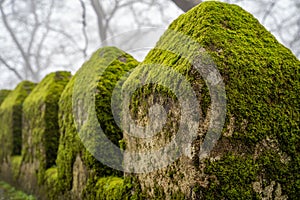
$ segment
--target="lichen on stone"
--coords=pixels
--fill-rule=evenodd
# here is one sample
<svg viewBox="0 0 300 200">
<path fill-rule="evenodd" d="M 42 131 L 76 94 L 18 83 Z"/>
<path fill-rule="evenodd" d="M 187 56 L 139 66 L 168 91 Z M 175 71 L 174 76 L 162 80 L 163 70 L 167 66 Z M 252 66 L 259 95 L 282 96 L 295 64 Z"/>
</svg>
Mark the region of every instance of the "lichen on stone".
<svg viewBox="0 0 300 200">
<path fill-rule="evenodd" d="M 160 198 L 153 193 L 153 180 L 157 181 L 163 190 L 161 195 L 167 195 L 166 198 L 170 198 L 169 192 L 178 189 L 189 198 L 217 199 L 222 198 L 232 199 L 239 198 L 245 199 L 259 197 L 253 188 L 253 182 L 263 179 L 268 185 L 273 181 L 281 185 L 282 196 L 287 196 L 292 199 L 300 196 L 299 168 L 300 164 L 299 149 L 300 112 L 299 110 L 300 100 L 299 96 L 300 86 L 299 80 L 300 63 L 291 51 L 278 42 L 253 16 L 236 5 L 210 1 L 202 3 L 181 16 L 173 22 L 154 48 L 149 53 L 146 58 L 138 67 L 141 71 L 151 64 L 168 66 L 185 76 L 191 83 L 196 91 L 202 113 L 202 127 L 199 127 L 199 135 L 193 145 L 195 156 L 192 161 L 184 156 L 166 168 L 147 174 L 139 174 L 138 178 L 143 190 L 148 194 L 149 198 Z M 196 55 L 203 56 L 203 49 L 211 57 L 222 77 L 225 85 L 227 100 L 227 117 L 222 136 L 218 141 L 207 160 L 197 158 L 201 144 L 205 135 L 201 131 L 205 130 L 205 121 L 209 118 L 210 106 L 210 96 L 203 78 L 192 72 L 198 60 Z M 150 106 L 142 103 L 154 103 L 155 92 L 160 91 L 161 87 L 152 85 L 137 92 L 132 101 L 131 109 L 132 115 L 139 119 L 146 115 Z M 269 148 L 257 158 L 255 152 L 257 144 L 269 137 L 279 142 L 275 149 Z M 130 150 L 147 151 L 156 145 L 146 145 L 142 141 L 127 138 L 126 149 Z M 126 81 L 124 85 L 129 87 L 139 81 L 150 79 L 154 74 L 145 72 L 142 77 L 133 76 Z M 204 49 L 194 48 L 198 45 L 188 45 L 179 35 L 185 35 L 200 45 Z M 182 178 L 164 176 L 175 169 L 183 174 Z M 165 141 L 166 131 L 158 134 L 160 141 Z M 278 152 L 288 158 L 288 162 L 283 162 Z M 174 127 L 169 127 L 171 131 L 170 136 L 175 136 Z M 166 92 L 168 98 L 174 99 L 172 94 Z M 190 63 L 190 58 L 196 58 Z"/>
<path fill-rule="evenodd" d="M 78 127 L 86 122 L 88 111 L 94 106 L 96 109 L 97 119 L 101 127 L 108 138 L 117 145 L 122 138 L 122 133 L 114 121 L 111 109 L 111 98 L 114 87 L 121 77 L 125 75 L 130 70 L 135 67 L 138 63 L 132 56 L 114 47 L 104 47 L 96 51 L 87 62 L 85 62 L 69 83 L 63 93 L 59 104 L 60 108 L 59 112 L 60 130 L 60 141 L 57 161 L 58 171 L 58 185 L 60 190 L 64 192 L 73 191 L 76 198 L 88 197 L 93 198 L 97 193 L 95 187 L 99 178 L 106 176 L 116 176 L 122 177 L 123 173 L 106 166 L 96 159 L 88 149 L 88 145 L 81 142 L 84 137 L 92 138 L 93 130 L 88 128 L 88 124 L 84 124 L 84 129 L 79 137 Z M 87 95 L 94 95 L 93 106 L 83 101 Z M 99 77 L 95 80 L 90 80 L 91 74 Z M 77 179 L 74 179 L 73 174 L 76 174 Z M 81 181 L 81 184 L 78 184 L 78 177 Z M 74 105 L 76 109 L 74 113 Z"/>
<path fill-rule="evenodd" d="M 57 152 L 59 139 L 58 112 L 58 102 L 62 92 L 71 77 L 71 72 L 59 71 L 48 74 L 41 82 L 40 82 L 26 99 L 23 106 L 23 129 L 22 158 L 22 177 L 23 181 L 27 179 L 36 179 L 41 186 L 45 181 L 45 173 L 48 168 L 56 165 L 55 161 L 57 156 Z"/>
<path fill-rule="evenodd" d="M 7 162 L 10 156 L 17 155 L 21 155 L 22 131 L 22 115 L 23 103 L 25 99 L 30 93 L 36 84 L 28 81 L 24 81 L 19 83 L 15 89 L 9 93 L 2 103 L 0 107 L 0 125 L 1 129 L 0 136 L 0 141 L 2 148 L 0 152 L 0 162 Z"/>
</svg>

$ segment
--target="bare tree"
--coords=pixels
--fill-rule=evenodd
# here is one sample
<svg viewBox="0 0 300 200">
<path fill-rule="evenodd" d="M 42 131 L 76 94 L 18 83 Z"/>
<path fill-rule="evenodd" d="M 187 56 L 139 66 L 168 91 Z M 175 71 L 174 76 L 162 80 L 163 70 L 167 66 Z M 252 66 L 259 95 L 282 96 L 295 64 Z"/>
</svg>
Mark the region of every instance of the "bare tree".
<svg viewBox="0 0 300 200">
<path fill-rule="evenodd" d="M 72 1 L 72 6 L 77 3 L 77 7 L 67 10 L 63 10 L 67 3 L 65 1 L 53 0 L 0 0 L 0 70 L 5 69 L 7 80 L 13 73 L 15 78 L 19 80 L 27 79 L 38 81 L 44 74 L 57 68 L 68 68 L 73 67 L 76 63 L 75 59 L 82 64 L 82 59 L 86 58 L 95 48 L 99 47 L 99 40 L 105 45 L 105 41 L 111 36 L 126 31 L 143 27 L 157 27 L 166 26 L 183 11 L 186 12 L 203 1 L 199 0 L 142 0 L 138 1 L 134 0 L 84 0 Z M 296 56 L 300 57 L 300 11 L 300 4 L 292 0 L 280 0 L 276 1 L 270 0 L 251 1 L 235 0 L 223 0 L 224 2 L 235 3 L 240 5 L 253 14 L 284 44 L 294 52 Z M 136 38 L 133 37 L 124 42 L 132 43 L 137 42 Z"/>
<path fill-rule="evenodd" d="M 1 0 L 0 5 L 0 10 L 2 23 L 0 24 L 1 32 L 5 36 L 0 37 L 0 41 L 2 44 L 0 48 L 0 66 L 4 66 L 8 70 L 14 74 L 19 80 L 27 79 L 35 81 L 39 81 L 42 72 L 52 67 L 58 58 L 77 53 L 82 51 L 74 37 L 61 27 L 60 28 L 53 18 L 54 12 L 57 12 L 58 6 L 55 4 L 59 1 L 51 0 L 47 1 L 31 0 Z M 61 59 L 61 65 L 70 65 L 63 59 Z"/>
<path fill-rule="evenodd" d="M 157 0 L 144 0 L 140 1 L 128 0 L 77 0 L 77 8 L 73 1 L 69 10 L 64 10 L 67 4 L 66 2 L 55 0 L 0 0 L 0 61 L 0 68 L 5 68 L 6 73 L 1 73 L 1 77 L 20 80 L 27 79 L 35 81 L 39 81 L 47 72 L 55 70 L 57 68 L 69 68 L 73 66 L 79 67 L 78 63 L 82 63 L 82 59 L 86 58 L 89 53 L 99 46 L 99 41 L 105 41 L 107 37 L 132 28 L 137 28 L 143 26 L 151 27 L 163 24 L 169 24 L 172 20 L 169 15 L 165 15 L 165 10 L 168 9 L 170 1 L 162 1 L 158 3 Z M 150 19 L 154 9 L 156 13 L 154 19 Z M 96 15 L 96 26 L 93 22 Z M 95 37 L 94 32 L 98 33 L 98 37 Z M 80 61 L 76 64 L 75 58 Z M 151 12 L 144 12 L 151 9 Z M 93 19 L 90 13 L 94 14 Z M 14 77 L 10 75 L 14 73 Z"/>
<path fill-rule="evenodd" d="M 134 28 L 147 27 L 151 27 L 170 23 L 170 20 L 168 20 L 168 16 L 165 15 L 165 11 L 169 6 L 171 1 L 153 0 L 143 0 L 139 1 L 133 0 L 112 0 L 108 1 L 98 0 L 90 0 L 90 3 L 97 18 L 97 23 L 99 39 L 103 42 L 103 45 L 106 45 L 105 42 L 108 36 L 113 34 L 119 31 L 116 22 L 120 21 L 120 14 L 126 15 L 127 23 L 126 25 L 129 26 L 129 24 L 134 25 Z M 151 19 L 155 15 L 156 17 L 160 16 L 159 21 Z M 157 13 L 151 13 L 145 14 L 149 10 L 155 10 Z M 121 19 L 122 22 L 122 16 Z"/>
</svg>

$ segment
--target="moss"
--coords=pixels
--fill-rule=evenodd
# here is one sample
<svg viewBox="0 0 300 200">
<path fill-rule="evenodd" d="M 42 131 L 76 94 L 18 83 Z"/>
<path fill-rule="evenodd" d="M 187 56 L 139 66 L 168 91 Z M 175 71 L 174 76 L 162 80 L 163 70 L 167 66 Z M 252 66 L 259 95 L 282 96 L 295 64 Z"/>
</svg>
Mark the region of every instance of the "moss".
<svg viewBox="0 0 300 200">
<path fill-rule="evenodd" d="M 23 159 L 21 163 L 25 164 L 27 163 L 36 166 L 37 174 L 39 183 L 44 182 L 44 174 L 46 170 L 55 164 L 57 153 L 59 138 L 58 113 L 58 101 L 63 90 L 71 77 L 71 72 L 54 72 L 46 76 L 35 88 L 25 101 L 23 107 L 23 136 L 24 140 L 22 148 L 22 155 Z"/>
<path fill-rule="evenodd" d="M 94 189 L 96 190 L 96 199 L 100 199 L 115 200 L 127 199 L 129 198 L 129 194 L 126 194 L 126 192 L 130 192 L 128 189 L 129 185 L 124 184 L 124 179 L 117 177 L 103 177 L 105 178 L 101 178 L 98 180 Z"/>
<path fill-rule="evenodd" d="M 253 161 L 251 157 L 245 157 L 230 155 L 225 155 L 220 161 L 216 162 L 209 163 L 206 169 L 206 173 L 212 176 L 218 177 L 218 179 L 211 178 L 208 189 L 198 187 L 198 190 L 196 192 L 198 195 L 201 191 L 206 199 L 218 199 L 222 198 L 231 199 L 259 199 L 258 195 L 253 191 L 252 184 L 256 179 L 259 171 L 259 165 Z"/>
<path fill-rule="evenodd" d="M 81 68 L 71 80 L 64 91 L 59 104 L 60 108 L 59 112 L 60 130 L 60 142 L 57 161 L 58 171 L 59 187 L 61 191 L 70 191 L 72 187 L 73 176 L 73 167 L 76 157 L 80 156 L 83 163 L 88 172 L 87 183 L 85 187 L 85 195 L 89 196 L 97 194 L 93 189 L 100 177 L 115 175 L 120 176 L 123 174 L 100 163 L 86 148 L 79 137 L 74 121 L 78 119 L 74 117 L 73 103 L 78 104 L 82 109 L 78 111 L 78 115 L 85 115 L 90 108 L 91 105 L 87 105 L 87 102 L 82 102 L 82 99 L 92 91 L 96 91 L 95 98 L 95 102 L 98 120 L 107 137 L 116 144 L 122 139 L 122 133 L 113 120 L 111 108 L 111 99 L 112 91 L 118 80 L 127 72 L 138 64 L 134 58 L 120 50 L 113 47 L 105 47 L 96 51 L 85 64 Z M 89 125 L 85 123 L 85 129 L 84 134 L 80 137 L 91 137 L 93 130 L 89 129 Z M 95 82 L 89 78 L 91 73 L 100 75 Z M 74 89 L 77 96 L 73 96 Z M 72 102 L 73 98 L 77 101 Z"/>
<path fill-rule="evenodd" d="M 163 188 L 160 186 L 155 186 L 154 189 L 154 198 L 157 199 L 161 200 L 166 199 L 166 195 Z M 155 185 L 157 185 L 156 183 Z"/>
<path fill-rule="evenodd" d="M 265 187 L 271 184 L 272 180 L 280 184 L 282 188 L 284 194 L 288 194 L 288 197 L 292 199 L 296 198 L 299 192 L 300 186 L 300 177 L 298 172 L 300 167 L 299 157 L 291 158 L 291 161 L 288 163 L 283 162 L 281 156 L 276 151 L 272 150 L 268 150 L 263 153 L 257 161 L 261 169 L 258 175 L 264 179 L 263 186 Z"/>
<path fill-rule="evenodd" d="M 22 158 L 22 156 L 12 156 L 11 159 L 11 163 L 13 175 L 14 180 L 18 180 L 17 179 L 19 175 L 20 169 Z"/>
<path fill-rule="evenodd" d="M 202 188 L 207 198 L 215 197 L 233 199 L 237 197 L 244 199 L 256 197 L 256 193 L 251 189 L 251 182 L 258 178 L 262 172 L 270 179 L 280 181 L 284 194 L 293 199 L 300 195 L 299 190 L 299 173 L 300 129 L 300 100 L 299 95 L 300 87 L 299 78 L 300 62 L 291 52 L 281 44 L 250 14 L 238 6 L 219 2 L 203 2 L 203 3 L 182 15 L 170 25 L 169 30 L 161 37 L 156 46 L 147 56 L 144 62 L 138 67 L 141 73 L 134 74 L 125 83 L 125 87 L 131 87 L 137 83 L 155 76 L 159 72 L 148 73 L 146 69 L 152 63 L 169 66 L 179 72 L 195 85 L 197 81 L 205 86 L 203 79 L 197 80 L 197 76 L 191 76 L 194 65 L 189 60 L 197 61 L 199 57 L 207 55 L 211 56 L 223 78 L 226 87 L 227 105 L 227 117 L 232 115 L 235 119 L 233 134 L 231 139 L 232 145 L 242 143 L 245 149 L 250 149 L 247 155 L 239 157 L 224 156 L 221 160 L 214 163 L 208 163 L 208 173 L 217 177 L 218 183 L 211 182 L 209 188 Z M 279 143 L 279 149 L 291 158 L 289 164 L 285 165 L 281 164 L 278 159 L 273 158 L 275 154 L 268 154 L 261 158 L 264 162 L 253 161 L 254 147 L 267 136 L 277 138 Z M 208 109 L 210 103 L 208 91 L 200 91 L 200 101 L 205 103 L 200 106 L 204 112 Z M 188 44 L 184 37 L 174 34 L 175 32 L 188 36 L 198 43 L 207 51 L 203 54 L 196 45 Z M 134 101 L 144 101 L 141 98 Z M 167 77 L 159 77 L 164 80 Z M 227 125 L 230 119 L 226 120 Z M 232 151 L 227 147 L 227 151 Z M 248 171 L 252 174 L 247 175 Z M 222 152 L 216 152 L 222 155 Z"/>
<path fill-rule="evenodd" d="M 171 195 L 171 199 L 174 200 L 185 200 L 186 199 L 186 195 L 183 193 L 179 191 L 176 192 L 172 194 Z"/>
<path fill-rule="evenodd" d="M 11 91 L 9 90 L 0 90 L 0 107 L 2 103 Z"/>
<path fill-rule="evenodd" d="M 5 159 L 7 161 L 9 156 L 16 155 L 21 155 L 22 127 L 22 113 L 23 103 L 25 99 L 30 93 L 35 86 L 35 84 L 31 82 L 27 81 L 22 81 L 24 82 L 19 83 L 17 87 L 11 92 L 8 95 L 2 103 L 0 107 L 0 125 L 1 129 L 0 138 L 0 142 L 2 149 L 0 152 L 0 159 L 2 163 Z"/>
<path fill-rule="evenodd" d="M 57 189 L 58 177 L 58 172 L 56 167 L 52 167 L 48 169 L 47 169 L 45 173 L 45 185 L 44 185 L 46 192 L 47 199 L 57 199 L 57 198 L 59 194 Z"/>
</svg>

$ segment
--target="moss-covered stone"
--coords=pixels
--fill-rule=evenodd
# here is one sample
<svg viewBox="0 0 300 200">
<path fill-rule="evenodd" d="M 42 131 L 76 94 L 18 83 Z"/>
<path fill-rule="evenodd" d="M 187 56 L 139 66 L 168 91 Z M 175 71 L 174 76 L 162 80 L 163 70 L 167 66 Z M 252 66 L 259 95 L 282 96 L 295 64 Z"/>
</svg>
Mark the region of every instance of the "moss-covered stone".
<svg viewBox="0 0 300 200">
<path fill-rule="evenodd" d="M 122 133 L 115 123 L 113 119 L 111 108 L 111 98 L 114 87 L 119 79 L 131 69 L 135 67 L 138 63 L 133 57 L 114 47 L 106 47 L 98 50 L 91 57 L 81 68 L 71 80 L 64 91 L 60 100 L 59 120 L 60 124 L 60 141 L 57 161 L 58 171 L 58 185 L 61 192 L 66 194 L 71 192 L 75 196 L 72 198 L 79 198 L 83 195 L 87 198 L 93 198 L 97 193 L 95 186 L 99 187 L 98 178 L 106 176 L 122 176 L 122 173 L 108 167 L 99 162 L 86 148 L 82 143 L 77 129 L 78 125 L 85 123 L 85 116 L 88 112 L 91 106 L 86 102 L 84 102 L 85 96 L 95 94 L 95 98 L 93 102 L 96 104 L 97 117 L 105 134 L 116 144 L 122 139 Z M 92 130 L 87 128 L 80 137 L 89 137 Z M 90 79 L 92 73 L 99 77 L 95 81 Z M 74 112 L 74 104 L 81 107 L 78 112 Z M 83 115 L 83 119 L 75 115 Z M 76 92 L 77 97 L 74 94 L 74 89 Z"/>
<path fill-rule="evenodd" d="M 17 181 L 20 171 L 21 162 L 22 160 L 22 156 L 18 155 L 20 156 L 12 156 L 11 159 L 11 163 L 13 179 L 16 181 Z"/>
<path fill-rule="evenodd" d="M 127 199 L 131 196 L 131 190 L 130 192 L 131 187 L 131 184 L 129 183 L 124 183 L 124 179 L 123 178 L 115 177 L 103 177 L 98 180 L 94 188 L 94 189 L 96 192 L 96 199 L 118 200 Z M 89 198 L 92 199 L 94 198 Z"/>
<path fill-rule="evenodd" d="M 23 81 L 11 92 L 7 96 L 2 103 L 0 107 L 0 125 L 1 129 L 0 136 L 0 142 L 2 149 L 0 152 L 0 162 L 2 163 L 8 161 L 10 156 L 15 155 L 21 155 L 22 133 L 22 113 L 23 103 L 25 99 L 30 93 L 35 86 L 35 84 L 31 82 L 27 81 Z"/>
<path fill-rule="evenodd" d="M 71 77 L 71 72 L 59 72 L 55 72 L 48 75 L 40 82 L 26 99 L 23 105 L 23 132 L 22 155 L 22 181 L 31 180 L 34 187 L 34 180 L 38 180 L 39 184 L 45 183 L 45 170 L 55 165 L 55 161 L 57 156 L 57 152 L 59 139 L 58 112 L 58 102 L 62 92 Z"/>
<path fill-rule="evenodd" d="M 45 173 L 45 179 L 44 188 L 45 192 L 47 199 L 55 200 L 58 199 L 59 194 L 58 192 L 58 188 L 57 183 L 58 185 L 58 180 L 57 173 L 58 175 L 57 168 L 58 167 L 50 167 L 52 168 L 48 168 Z"/>
<path fill-rule="evenodd" d="M 4 100 L 8 95 L 11 91 L 9 90 L 0 90 L 0 106 Z"/>
<path fill-rule="evenodd" d="M 194 73 L 198 57 L 203 55 L 203 51 L 213 59 L 225 83 L 227 100 L 227 119 L 221 136 L 206 162 L 198 158 L 199 151 L 194 152 L 196 156 L 191 159 L 184 156 L 168 167 L 151 173 L 138 175 L 141 187 L 150 197 L 155 198 L 166 195 L 165 199 L 170 197 L 169 193 L 179 191 L 183 192 L 187 198 L 220 199 L 236 199 L 261 198 L 265 197 L 264 189 L 272 186 L 271 197 L 288 197 L 292 199 L 297 198 L 300 194 L 299 172 L 300 168 L 300 136 L 300 111 L 299 107 L 300 103 L 299 93 L 300 89 L 299 77 L 300 63 L 292 52 L 279 43 L 253 16 L 238 6 L 219 2 L 203 2 L 203 3 L 182 15 L 170 25 L 169 30 L 162 36 L 154 49 L 150 51 L 146 58 L 138 68 L 143 72 L 143 67 L 153 63 L 171 67 L 189 80 L 196 91 L 204 117 L 203 122 L 209 117 L 210 99 L 204 80 L 198 75 Z M 137 102 L 155 103 L 153 99 L 154 93 L 161 90 L 160 86 L 152 85 L 141 90 L 136 94 L 131 106 L 132 115 L 139 119 L 147 114 L 147 106 Z M 138 75 L 134 74 L 124 83 L 127 88 L 139 81 L 149 79 L 156 74 L 146 72 Z M 150 149 L 143 142 L 132 138 L 129 144 L 127 139 L 126 149 L 144 151 Z M 199 145 L 204 141 L 199 131 L 199 136 L 193 145 L 193 149 L 200 150 Z M 199 49 L 198 45 L 188 44 L 181 35 L 186 35 L 195 42 L 200 44 L 203 49 Z M 163 194 L 156 195 L 155 189 L 154 179 L 163 190 Z M 166 132 L 160 134 L 161 141 L 165 141 Z M 175 134 L 176 129 L 170 126 L 171 136 Z M 164 96 L 173 98 L 172 94 L 165 92 Z M 260 188 L 254 187 L 259 184 Z"/>
</svg>

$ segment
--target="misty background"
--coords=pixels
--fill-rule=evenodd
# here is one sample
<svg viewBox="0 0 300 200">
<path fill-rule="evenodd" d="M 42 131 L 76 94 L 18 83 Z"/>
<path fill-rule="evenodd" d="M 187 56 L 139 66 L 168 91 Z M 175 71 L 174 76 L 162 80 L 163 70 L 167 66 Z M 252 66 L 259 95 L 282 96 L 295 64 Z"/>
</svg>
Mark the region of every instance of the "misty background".
<svg viewBox="0 0 300 200">
<path fill-rule="evenodd" d="M 130 49 L 130 45 L 135 42 L 141 42 L 145 40 L 154 46 L 158 38 L 142 33 L 150 27 L 154 27 L 163 30 L 167 28 L 169 24 L 181 14 L 198 4 L 201 0 L 81 0 L 0 0 L 0 89 L 12 89 L 22 80 L 30 80 L 38 83 L 49 72 L 60 70 L 72 71 L 73 75 L 86 59 L 99 47 L 109 45 L 114 38 L 123 38 L 117 36 L 133 30 L 140 31 L 146 38 L 126 37 L 116 42 Z M 293 52 L 300 59 L 300 1 L 292 0 L 221 0 L 225 2 L 238 4 L 251 13 L 283 44 Z M 129 52 L 141 61 L 144 56 L 137 53 Z M 145 49 L 145 53 L 149 50 L 150 46 Z"/>
</svg>

